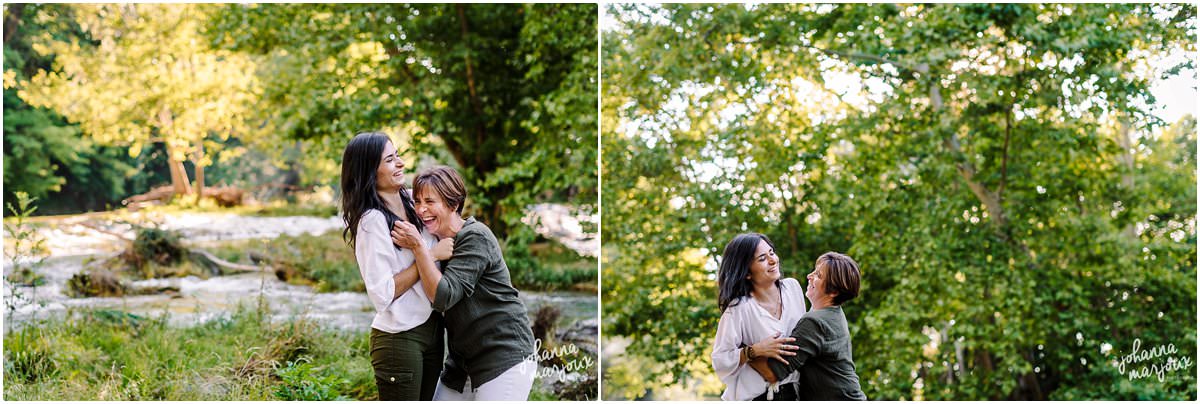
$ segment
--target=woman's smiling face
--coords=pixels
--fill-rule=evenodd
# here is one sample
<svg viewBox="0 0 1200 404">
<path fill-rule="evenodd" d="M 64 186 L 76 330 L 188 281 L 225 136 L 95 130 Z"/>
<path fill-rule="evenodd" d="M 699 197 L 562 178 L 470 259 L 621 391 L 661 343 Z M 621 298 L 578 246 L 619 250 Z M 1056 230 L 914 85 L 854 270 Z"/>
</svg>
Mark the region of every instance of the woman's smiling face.
<svg viewBox="0 0 1200 404">
<path fill-rule="evenodd" d="M 760 240 L 750 263 L 749 274 L 751 282 L 757 284 L 761 282 L 771 282 L 780 279 L 779 261 L 774 250 L 766 240 Z"/>
<path fill-rule="evenodd" d="M 824 272 L 822 266 L 817 266 L 811 273 L 806 276 L 808 283 L 805 295 L 812 302 L 823 299 L 828 295 L 825 290 L 825 283 L 826 281 Z"/>
<path fill-rule="evenodd" d="M 376 172 L 376 183 L 375 187 L 377 192 L 397 192 L 404 186 L 404 171 L 405 165 L 403 161 L 399 156 L 391 141 L 385 143 L 381 160 Z"/>
<path fill-rule="evenodd" d="M 448 206 L 443 198 L 430 187 L 423 187 L 414 190 L 415 208 L 417 215 L 422 221 L 429 232 L 436 235 L 441 238 L 451 237 L 455 237 L 455 230 L 451 229 L 450 224 L 452 223 L 451 219 L 458 214 L 455 207 Z"/>
</svg>

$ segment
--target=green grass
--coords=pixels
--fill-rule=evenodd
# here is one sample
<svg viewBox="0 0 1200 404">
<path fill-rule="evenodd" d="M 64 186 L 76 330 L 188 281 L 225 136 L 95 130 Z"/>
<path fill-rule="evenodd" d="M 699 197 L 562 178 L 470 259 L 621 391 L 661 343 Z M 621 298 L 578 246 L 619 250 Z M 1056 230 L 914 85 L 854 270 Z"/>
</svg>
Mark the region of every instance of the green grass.
<svg viewBox="0 0 1200 404">
<path fill-rule="evenodd" d="M 169 328 L 164 318 L 146 318 L 113 311 L 87 311 L 61 319 L 32 324 L 6 334 L 4 340 L 4 400 L 267 400 L 285 398 L 331 399 L 338 398 L 369 400 L 376 398 L 366 332 L 350 333 L 322 329 L 312 322 L 303 319 L 271 324 L 266 312 L 243 308 L 232 314 L 189 328 Z"/>
<path fill-rule="evenodd" d="M 233 312 L 191 327 L 168 327 L 167 317 L 146 317 L 113 310 L 93 310 L 70 313 L 64 318 L 37 321 L 4 335 L 4 401 L 137 400 L 308 400 L 374 400 L 378 398 L 369 356 L 369 333 L 325 329 L 303 318 L 271 323 L 270 312 L 243 306 Z M 530 401 L 552 401 L 562 399 L 536 382 Z"/>
</svg>

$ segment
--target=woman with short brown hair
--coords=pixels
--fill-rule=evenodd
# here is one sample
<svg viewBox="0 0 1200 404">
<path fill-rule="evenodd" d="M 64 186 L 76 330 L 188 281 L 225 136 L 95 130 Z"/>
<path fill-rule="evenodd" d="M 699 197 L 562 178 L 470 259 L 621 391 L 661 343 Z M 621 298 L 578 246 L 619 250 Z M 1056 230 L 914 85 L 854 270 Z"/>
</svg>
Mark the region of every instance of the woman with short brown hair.
<svg viewBox="0 0 1200 404">
<path fill-rule="evenodd" d="M 851 257 L 835 252 L 828 252 L 819 257 L 816 261 L 814 270 L 807 276 L 808 284 L 806 295 L 811 303 L 811 309 L 796 325 L 790 335 L 795 340 L 792 344 L 798 347 L 794 356 L 788 356 L 786 364 L 777 361 L 759 362 L 753 365 L 768 381 L 789 376 L 793 372 L 798 373 L 797 388 L 799 397 L 804 400 L 867 400 L 861 389 L 852 356 L 852 346 L 847 321 L 841 307 L 846 302 L 858 296 L 861 276 L 858 264 Z"/>
<path fill-rule="evenodd" d="M 449 354 L 434 396 L 434 400 L 492 400 L 523 401 L 527 399 L 536 375 L 537 362 L 531 359 L 534 353 L 533 337 L 526 309 L 512 283 L 497 239 L 489 228 L 472 217 L 464 219 L 461 215 L 468 195 L 463 180 L 453 168 L 439 165 L 421 172 L 412 182 L 417 216 L 428 231 L 443 239 L 453 238 L 453 251 L 442 272 L 435 266 L 429 248 L 421 242 L 416 226 L 399 221 L 391 236 L 396 243 L 414 251 L 421 283 L 434 309 L 444 314 L 448 336 Z"/>
</svg>

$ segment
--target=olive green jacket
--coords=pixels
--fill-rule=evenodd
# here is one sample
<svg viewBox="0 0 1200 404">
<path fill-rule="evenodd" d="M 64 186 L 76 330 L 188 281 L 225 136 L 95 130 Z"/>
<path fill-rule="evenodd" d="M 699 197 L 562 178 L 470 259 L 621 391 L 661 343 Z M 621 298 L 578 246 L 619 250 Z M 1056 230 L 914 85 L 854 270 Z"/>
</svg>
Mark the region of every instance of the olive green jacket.
<svg viewBox="0 0 1200 404">
<path fill-rule="evenodd" d="M 840 306 L 832 306 L 808 312 L 794 327 L 790 336 L 796 339 L 792 344 L 798 347 L 795 356 L 787 357 L 788 361 L 787 365 L 775 360 L 769 360 L 769 366 L 778 379 L 782 379 L 792 372 L 799 372 L 799 378 L 797 382 L 799 399 L 804 400 L 866 400 L 859 383 L 852 357 L 852 348 L 847 321 Z"/>
<path fill-rule="evenodd" d="M 433 309 L 444 313 L 447 330 L 449 353 L 441 380 L 448 387 L 461 392 L 469 375 L 473 389 L 484 384 L 532 356 L 535 347 L 526 308 L 518 296 L 518 291 L 513 285 L 497 239 L 489 228 L 472 217 L 467 219 L 455 237 L 453 255 L 446 262 L 432 305 Z M 528 372 L 537 371 L 530 366 Z"/>
</svg>

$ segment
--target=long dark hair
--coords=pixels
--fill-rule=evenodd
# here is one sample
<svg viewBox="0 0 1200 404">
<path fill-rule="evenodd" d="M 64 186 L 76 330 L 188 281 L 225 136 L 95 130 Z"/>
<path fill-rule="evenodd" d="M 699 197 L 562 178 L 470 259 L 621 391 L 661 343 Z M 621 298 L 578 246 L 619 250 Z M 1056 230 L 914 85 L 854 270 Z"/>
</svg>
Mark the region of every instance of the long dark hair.
<svg viewBox="0 0 1200 404">
<path fill-rule="evenodd" d="M 362 216 L 370 209 L 380 210 L 386 217 L 389 232 L 393 222 L 402 219 L 386 207 L 376 190 L 377 179 L 376 174 L 381 162 L 381 158 L 385 145 L 391 142 L 387 135 L 379 132 L 365 132 L 357 134 L 347 145 L 342 156 L 341 199 L 343 218 L 347 228 L 343 231 L 343 238 L 351 247 L 355 245 L 358 224 Z M 414 224 L 419 232 L 424 230 L 423 221 L 417 220 L 413 200 L 402 184 L 399 192 L 408 222 Z"/>
<path fill-rule="evenodd" d="M 750 265 L 754 258 L 754 254 L 760 241 L 765 241 L 773 250 L 774 246 L 767 236 L 757 233 L 746 233 L 737 236 L 727 244 L 722 255 L 718 277 L 718 305 L 722 314 L 728 308 L 737 305 L 741 297 L 748 296 L 753 289 L 751 281 L 747 278 L 750 274 Z M 776 285 L 781 286 L 780 280 L 775 280 Z"/>
</svg>

